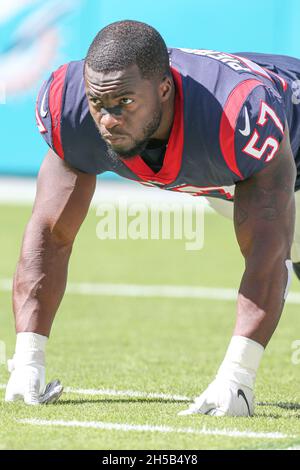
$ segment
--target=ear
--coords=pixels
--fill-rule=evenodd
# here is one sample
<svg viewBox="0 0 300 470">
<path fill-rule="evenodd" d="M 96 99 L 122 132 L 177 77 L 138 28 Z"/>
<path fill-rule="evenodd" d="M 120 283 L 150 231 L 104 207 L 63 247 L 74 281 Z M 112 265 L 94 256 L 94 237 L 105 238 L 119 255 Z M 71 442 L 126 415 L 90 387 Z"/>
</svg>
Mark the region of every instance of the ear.
<svg viewBox="0 0 300 470">
<path fill-rule="evenodd" d="M 161 101 L 163 102 L 167 101 L 170 97 L 174 86 L 172 78 L 168 76 L 165 76 L 163 80 L 160 84 L 160 91 Z"/>
</svg>

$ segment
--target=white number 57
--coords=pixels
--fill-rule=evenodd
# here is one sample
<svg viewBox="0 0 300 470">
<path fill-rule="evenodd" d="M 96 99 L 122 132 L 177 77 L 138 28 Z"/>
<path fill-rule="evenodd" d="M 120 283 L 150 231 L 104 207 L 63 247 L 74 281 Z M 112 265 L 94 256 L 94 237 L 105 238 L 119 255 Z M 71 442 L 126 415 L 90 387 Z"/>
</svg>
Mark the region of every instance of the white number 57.
<svg viewBox="0 0 300 470">
<path fill-rule="evenodd" d="M 252 134 L 249 141 L 243 149 L 243 152 L 256 159 L 262 159 L 264 155 L 266 156 L 265 161 L 268 162 L 274 157 L 279 147 L 279 143 L 278 140 L 271 136 L 267 137 L 261 147 L 256 147 L 256 144 L 260 137 L 259 132 L 255 129 Z M 262 100 L 259 116 L 257 121 L 257 125 L 264 127 L 270 117 L 279 129 L 283 135 L 284 133 L 283 126 L 279 118 L 273 109 L 266 103 Z M 266 150 L 270 150 L 266 155 Z"/>
</svg>

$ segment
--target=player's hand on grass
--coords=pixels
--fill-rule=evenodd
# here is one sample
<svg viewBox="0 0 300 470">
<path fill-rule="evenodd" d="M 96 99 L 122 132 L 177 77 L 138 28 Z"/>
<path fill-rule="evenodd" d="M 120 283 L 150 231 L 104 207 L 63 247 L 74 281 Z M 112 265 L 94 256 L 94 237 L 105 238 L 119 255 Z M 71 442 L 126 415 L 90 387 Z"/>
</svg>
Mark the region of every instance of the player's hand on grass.
<svg viewBox="0 0 300 470">
<path fill-rule="evenodd" d="M 251 339 L 246 337 L 236 335 L 232 337 L 224 359 L 218 371 L 215 379 L 201 395 L 197 397 L 187 410 L 181 411 L 178 415 L 204 414 L 215 416 L 252 416 L 254 412 L 254 387 L 257 370 L 264 351 L 264 347 Z"/>
<path fill-rule="evenodd" d="M 179 412 L 179 415 L 204 414 L 215 416 L 252 416 L 254 411 L 254 396 L 253 391 L 249 387 L 230 381 L 215 379 L 201 395 L 197 397 L 187 410 Z"/>
<path fill-rule="evenodd" d="M 25 403 L 32 405 L 39 404 L 39 396 L 43 393 L 45 386 L 45 367 L 37 364 L 31 365 L 17 364 L 14 359 L 8 360 L 8 367 L 11 375 L 7 385 L 5 397 L 5 401 L 11 401 L 24 400 Z"/>
<path fill-rule="evenodd" d="M 63 388 L 59 381 L 54 381 L 50 383 L 45 387 L 45 345 L 48 338 L 34 333 L 18 333 L 17 338 L 16 351 L 13 358 L 8 361 L 8 369 L 11 374 L 6 388 L 5 401 L 10 402 L 21 400 L 30 405 L 54 403 L 62 395 Z"/>
</svg>

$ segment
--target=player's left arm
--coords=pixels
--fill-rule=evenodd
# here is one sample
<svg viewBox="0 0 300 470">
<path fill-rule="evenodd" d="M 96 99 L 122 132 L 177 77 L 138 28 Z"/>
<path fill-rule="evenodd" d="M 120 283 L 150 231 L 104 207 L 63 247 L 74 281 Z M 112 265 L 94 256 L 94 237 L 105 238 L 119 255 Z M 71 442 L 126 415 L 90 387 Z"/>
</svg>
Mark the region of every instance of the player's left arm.
<svg viewBox="0 0 300 470">
<path fill-rule="evenodd" d="M 263 169 L 243 181 L 236 184 L 234 209 L 234 224 L 237 238 L 240 248 L 245 260 L 245 269 L 241 282 L 238 296 L 237 319 L 233 335 L 247 337 L 259 343 L 265 347 L 272 335 L 278 323 L 284 304 L 284 299 L 287 292 L 287 286 L 290 275 L 289 268 L 291 264 L 290 253 L 294 230 L 295 209 L 294 204 L 294 189 L 296 170 L 289 139 L 288 125 L 286 123 L 284 136 L 275 158 Z"/>
<path fill-rule="evenodd" d="M 296 168 L 290 144 L 288 124 L 286 120 L 284 103 L 275 90 L 258 85 L 249 95 L 245 101 L 241 101 L 242 94 L 232 96 L 233 103 L 232 108 L 225 116 L 224 121 L 230 132 L 224 132 L 223 147 L 226 162 L 234 173 L 240 177 L 240 181 L 236 183 L 234 209 L 234 222 L 237 239 L 245 261 L 245 270 L 241 281 L 238 297 L 237 318 L 234 332 L 223 360 L 214 380 L 189 408 L 179 413 L 184 415 L 199 413 L 217 416 L 251 416 L 254 412 L 254 387 L 257 373 L 264 350 L 278 323 L 284 304 L 291 272 L 290 250 L 293 238 L 295 213 L 294 202 L 294 191 Z"/>
<path fill-rule="evenodd" d="M 289 141 L 288 125 L 277 153 L 273 160 L 262 169 L 243 181 L 236 184 L 234 209 L 234 221 L 237 239 L 242 253 L 245 259 L 245 268 L 238 295 L 237 319 L 233 335 L 224 358 L 215 379 L 187 410 L 182 411 L 178 414 L 185 415 L 199 413 L 217 416 L 251 416 L 254 412 L 254 386 L 257 372 L 264 350 L 278 323 L 283 307 L 289 279 L 290 251 L 293 237 L 295 213 L 294 202 L 295 165 Z"/>
</svg>

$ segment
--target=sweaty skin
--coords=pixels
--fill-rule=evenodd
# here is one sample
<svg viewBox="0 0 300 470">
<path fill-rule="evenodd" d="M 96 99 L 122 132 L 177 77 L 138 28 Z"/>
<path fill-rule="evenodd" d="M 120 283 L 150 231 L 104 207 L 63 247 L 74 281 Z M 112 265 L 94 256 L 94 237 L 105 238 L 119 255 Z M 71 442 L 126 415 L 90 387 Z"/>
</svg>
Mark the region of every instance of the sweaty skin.
<svg viewBox="0 0 300 470">
<path fill-rule="evenodd" d="M 288 278 L 288 273 L 285 262 L 290 257 L 290 252 L 293 239 L 295 219 L 294 187 L 296 176 L 296 168 L 289 141 L 288 126 L 286 125 L 285 137 L 282 142 L 278 153 L 274 159 L 267 167 L 250 178 L 236 185 L 234 208 L 234 222 L 237 239 L 242 253 L 245 259 L 245 270 L 241 282 L 238 297 L 237 319 L 234 334 L 247 337 L 256 341 L 264 346 L 266 346 L 277 326 L 284 304 L 284 296 Z"/>
<path fill-rule="evenodd" d="M 50 149 L 43 162 L 38 176 L 36 197 L 31 218 L 26 228 L 23 240 L 21 252 L 14 279 L 13 294 L 13 303 L 16 327 L 16 332 L 34 332 L 45 336 L 49 336 L 52 323 L 64 293 L 67 279 L 68 264 L 74 239 L 87 213 L 94 192 L 96 181 L 96 176 L 83 173 L 71 168 Z"/>
<path fill-rule="evenodd" d="M 90 112 L 97 128 L 108 146 L 117 154 L 125 158 L 129 158 L 141 152 L 150 140 L 167 140 L 172 127 L 174 112 L 175 87 L 172 77 L 167 75 L 161 79 L 157 78 L 149 79 L 142 78 L 138 67 L 133 65 L 124 70 L 106 73 L 95 72 L 86 64 L 85 71 L 85 83 Z"/>
</svg>

